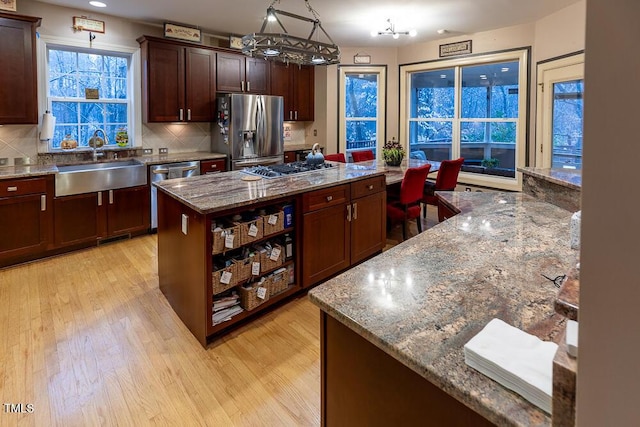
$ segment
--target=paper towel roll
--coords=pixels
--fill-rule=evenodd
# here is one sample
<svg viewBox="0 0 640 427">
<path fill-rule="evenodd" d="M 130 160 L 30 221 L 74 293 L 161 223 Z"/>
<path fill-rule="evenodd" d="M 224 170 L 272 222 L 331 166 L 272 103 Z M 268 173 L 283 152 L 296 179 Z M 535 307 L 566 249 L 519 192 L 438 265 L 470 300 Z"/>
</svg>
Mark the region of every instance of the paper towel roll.
<svg viewBox="0 0 640 427">
<path fill-rule="evenodd" d="M 42 125 L 40 135 L 40 140 L 45 141 L 49 140 L 53 138 L 56 118 L 47 110 L 43 115 Z"/>
</svg>

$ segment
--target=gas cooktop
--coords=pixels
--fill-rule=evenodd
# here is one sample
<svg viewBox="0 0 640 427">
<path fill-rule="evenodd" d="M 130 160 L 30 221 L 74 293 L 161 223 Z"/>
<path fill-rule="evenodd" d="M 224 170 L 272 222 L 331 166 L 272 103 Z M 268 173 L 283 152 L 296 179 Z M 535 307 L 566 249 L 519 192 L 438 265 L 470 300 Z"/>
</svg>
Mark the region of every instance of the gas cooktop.
<svg viewBox="0 0 640 427">
<path fill-rule="evenodd" d="M 333 167 L 334 165 L 327 163 L 311 165 L 304 161 L 264 166 L 255 166 L 243 169 L 242 172 L 252 175 L 261 176 L 265 178 L 274 178 L 289 175 L 312 171 L 324 169 Z"/>
</svg>

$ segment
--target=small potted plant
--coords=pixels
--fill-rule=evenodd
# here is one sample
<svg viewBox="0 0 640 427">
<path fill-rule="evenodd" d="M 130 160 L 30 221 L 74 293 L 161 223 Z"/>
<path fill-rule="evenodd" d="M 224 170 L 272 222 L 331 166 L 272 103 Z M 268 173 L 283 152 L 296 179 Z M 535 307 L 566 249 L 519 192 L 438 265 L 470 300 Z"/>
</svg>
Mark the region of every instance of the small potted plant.
<svg viewBox="0 0 640 427">
<path fill-rule="evenodd" d="M 496 168 L 499 164 L 499 159 L 495 158 L 486 158 L 481 161 L 481 166 L 486 167 L 484 168 L 491 169 Z"/>
<path fill-rule="evenodd" d="M 404 158 L 405 154 L 404 148 L 400 144 L 394 137 L 391 141 L 387 141 L 384 145 L 382 151 L 385 162 L 388 166 L 399 166 Z"/>
</svg>

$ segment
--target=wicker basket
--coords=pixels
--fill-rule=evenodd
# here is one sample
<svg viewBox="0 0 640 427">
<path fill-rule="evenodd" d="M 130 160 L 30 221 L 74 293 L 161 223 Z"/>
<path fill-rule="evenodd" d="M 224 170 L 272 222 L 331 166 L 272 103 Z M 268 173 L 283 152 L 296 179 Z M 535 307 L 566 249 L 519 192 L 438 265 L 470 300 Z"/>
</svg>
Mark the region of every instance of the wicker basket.
<svg viewBox="0 0 640 427">
<path fill-rule="evenodd" d="M 245 310 L 249 311 L 260 305 L 265 302 L 269 299 L 270 295 L 271 278 L 267 278 L 261 283 L 254 283 L 252 287 L 250 288 L 239 287 L 240 295 L 240 306 Z M 260 287 L 266 288 L 265 299 L 260 299 L 257 294 Z"/>
<path fill-rule="evenodd" d="M 289 274 L 289 270 L 285 268 L 282 272 L 274 273 L 271 277 L 272 280 L 269 289 L 271 297 L 287 289 L 288 288 Z"/>
<path fill-rule="evenodd" d="M 261 264 L 261 271 L 264 272 L 275 268 L 283 264 L 285 256 L 285 252 L 284 248 L 280 245 L 274 243 L 273 248 L 279 248 L 280 252 L 279 257 L 275 260 L 271 260 L 271 252 L 263 252 L 260 254 L 261 258 L 260 260 Z"/>
<path fill-rule="evenodd" d="M 217 270 L 212 273 L 212 283 L 213 295 L 218 294 L 227 290 L 231 288 L 237 284 L 237 277 L 236 264 L 232 263 L 230 266 Z M 232 274 L 231 279 L 228 284 L 222 283 L 220 282 L 223 272 L 228 272 Z"/>
<path fill-rule="evenodd" d="M 264 226 L 264 235 L 267 236 L 284 230 L 284 211 L 279 211 L 274 213 L 263 216 Z M 270 218 L 275 218 L 275 223 L 273 224 L 269 223 Z"/>
<path fill-rule="evenodd" d="M 240 283 L 246 281 L 251 277 L 252 267 L 252 262 L 257 258 L 251 257 L 241 259 L 234 259 L 233 262 L 236 267 L 236 283 Z"/>
<path fill-rule="evenodd" d="M 239 228 L 237 225 L 233 225 L 218 231 L 212 231 L 213 237 L 212 254 L 217 254 L 222 253 L 228 250 L 234 249 L 240 247 L 241 243 Z M 233 244 L 233 248 L 225 248 L 225 239 L 228 234 L 234 234 Z"/>
<path fill-rule="evenodd" d="M 254 220 L 243 222 L 239 222 L 235 224 L 239 228 L 240 236 L 240 244 L 243 245 L 251 243 L 257 240 L 262 239 L 263 235 L 263 224 L 264 222 L 262 217 Z M 249 234 L 252 225 L 256 225 L 257 231 L 253 237 Z"/>
</svg>

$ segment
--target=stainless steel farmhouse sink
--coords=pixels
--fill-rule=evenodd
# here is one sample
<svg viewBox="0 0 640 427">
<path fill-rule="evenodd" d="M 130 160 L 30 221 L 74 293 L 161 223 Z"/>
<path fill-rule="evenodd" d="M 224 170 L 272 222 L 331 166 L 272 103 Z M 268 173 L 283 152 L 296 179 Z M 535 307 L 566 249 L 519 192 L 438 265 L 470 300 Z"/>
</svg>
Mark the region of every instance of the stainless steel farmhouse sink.
<svg viewBox="0 0 640 427">
<path fill-rule="evenodd" d="M 146 165 L 140 163 L 134 160 L 120 161 L 62 166 L 58 166 L 58 173 L 55 178 L 55 193 L 56 197 L 70 195 L 102 191 L 141 185 L 147 184 L 147 174 Z"/>
</svg>

